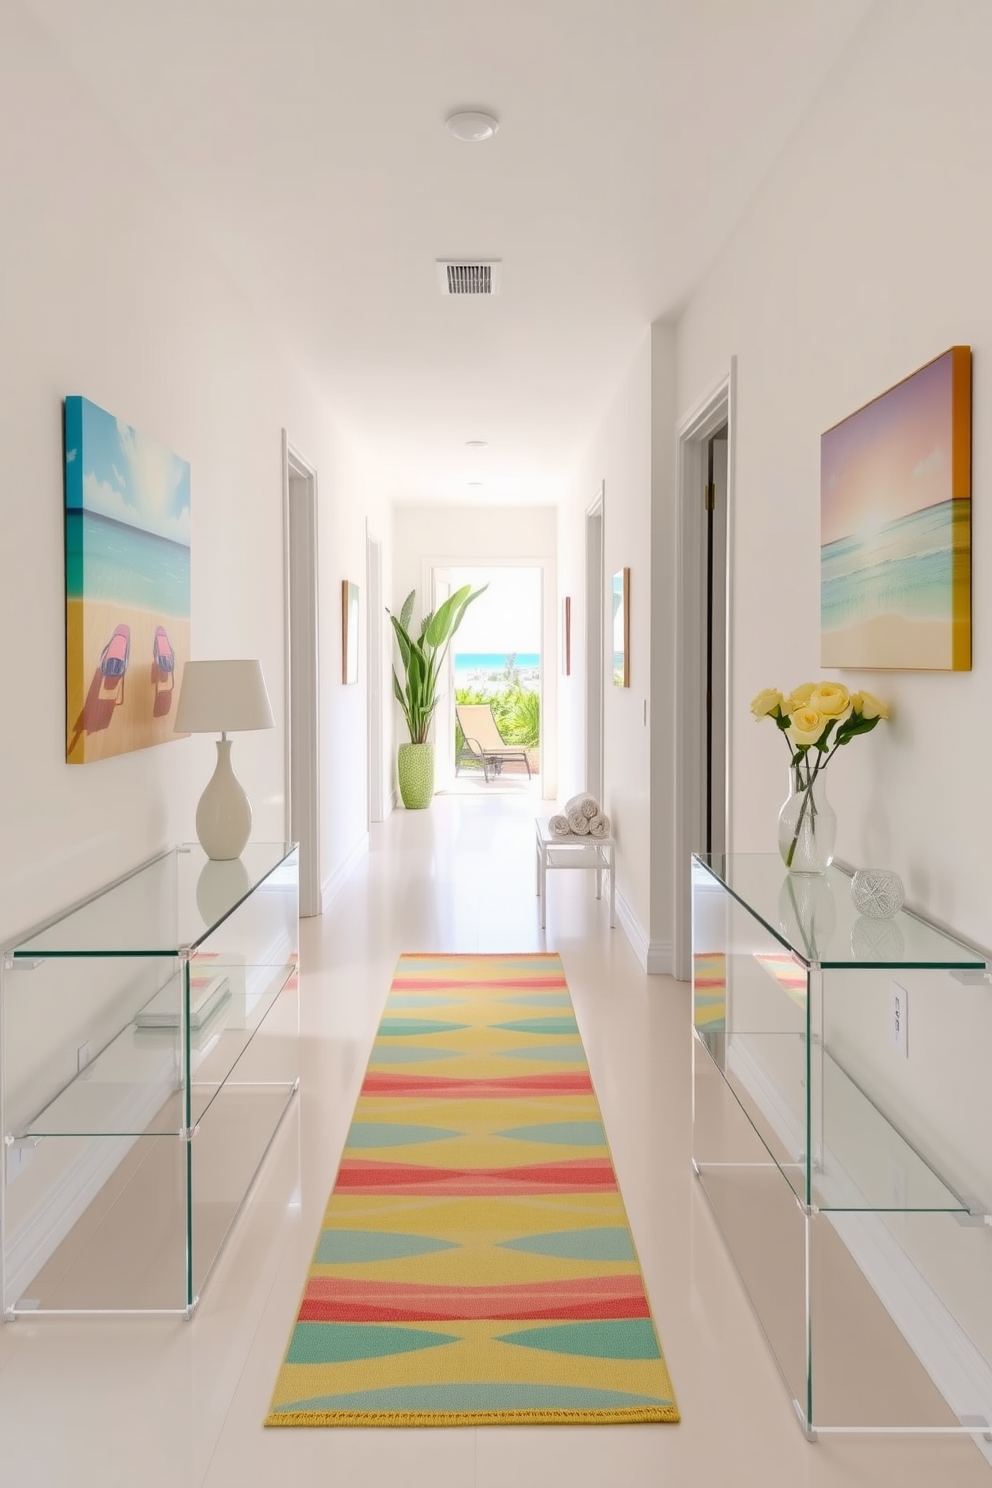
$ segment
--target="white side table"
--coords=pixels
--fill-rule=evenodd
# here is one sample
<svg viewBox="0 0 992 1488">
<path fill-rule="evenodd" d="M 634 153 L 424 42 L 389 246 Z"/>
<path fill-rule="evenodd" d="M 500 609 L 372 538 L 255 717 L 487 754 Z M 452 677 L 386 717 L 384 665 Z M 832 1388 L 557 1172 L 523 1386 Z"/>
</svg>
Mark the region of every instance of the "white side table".
<svg viewBox="0 0 992 1488">
<path fill-rule="evenodd" d="M 615 841 L 613 837 L 576 836 L 565 838 L 555 836 L 550 830 L 548 818 L 536 818 L 537 892 L 541 902 L 541 927 L 546 926 L 546 895 L 548 870 L 561 868 L 593 870 L 596 875 L 596 898 L 601 900 L 604 879 L 609 878 L 610 927 L 615 927 Z"/>
</svg>

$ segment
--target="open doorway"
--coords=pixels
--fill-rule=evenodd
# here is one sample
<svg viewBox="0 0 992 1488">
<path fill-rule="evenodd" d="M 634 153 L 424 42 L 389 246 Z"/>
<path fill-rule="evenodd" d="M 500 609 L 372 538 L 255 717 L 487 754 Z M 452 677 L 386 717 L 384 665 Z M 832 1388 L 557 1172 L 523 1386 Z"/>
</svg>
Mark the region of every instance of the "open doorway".
<svg viewBox="0 0 992 1488">
<path fill-rule="evenodd" d="M 368 789 L 367 815 L 369 825 L 385 820 L 385 799 L 383 757 L 383 700 L 384 696 L 383 627 L 384 602 L 382 592 L 382 546 L 380 541 L 367 532 L 367 613 L 366 617 L 367 659 Z"/>
<path fill-rule="evenodd" d="M 585 536 L 586 658 L 585 735 L 585 788 L 598 801 L 603 801 L 604 681 L 604 561 L 603 528 L 604 482 L 586 513 Z"/>
<path fill-rule="evenodd" d="M 704 402 L 680 424 L 678 435 L 678 547 L 676 625 L 676 741 L 674 974 L 678 979 L 688 979 L 691 971 L 691 929 L 690 858 L 692 851 L 722 854 L 729 851 L 729 776 L 730 662 L 729 651 L 730 571 L 729 557 L 733 496 L 735 417 L 735 365 L 732 361 L 730 374 Z"/>
<path fill-rule="evenodd" d="M 543 570 L 540 566 L 507 564 L 492 567 L 472 565 L 438 567 L 434 568 L 434 604 L 465 584 L 487 590 L 468 607 L 449 650 L 445 691 L 437 709 L 436 744 L 439 789 L 462 793 L 489 792 L 540 795 L 543 710 Z M 455 715 L 459 704 L 490 708 L 500 735 L 513 754 L 489 769 L 472 758 Z"/>
<path fill-rule="evenodd" d="M 315 468 L 292 446 L 284 429 L 282 437 L 285 545 L 286 641 L 286 840 L 299 842 L 300 916 L 315 916 L 323 913 L 320 865 L 318 601 L 317 558 L 317 480 Z"/>
</svg>

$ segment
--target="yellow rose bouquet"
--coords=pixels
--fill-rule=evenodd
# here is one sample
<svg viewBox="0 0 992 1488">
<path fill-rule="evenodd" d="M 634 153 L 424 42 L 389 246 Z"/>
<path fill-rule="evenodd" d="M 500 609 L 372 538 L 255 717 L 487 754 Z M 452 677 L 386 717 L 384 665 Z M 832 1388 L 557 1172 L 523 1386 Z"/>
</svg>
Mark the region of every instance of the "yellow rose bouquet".
<svg viewBox="0 0 992 1488">
<path fill-rule="evenodd" d="M 765 689 L 752 700 L 751 711 L 756 719 L 771 718 L 785 737 L 790 755 L 790 795 L 779 815 L 779 847 L 786 865 L 791 871 L 823 873 L 832 861 L 837 819 L 823 792 L 822 774 L 838 749 L 848 744 L 853 738 L 872 731 L 879 722 L 890 717 L 887 705 L 868 691 L 850 692 L 838 683 L 821 681 L 802 684 L 786 696 L 774 689 Z"/>
</svg>

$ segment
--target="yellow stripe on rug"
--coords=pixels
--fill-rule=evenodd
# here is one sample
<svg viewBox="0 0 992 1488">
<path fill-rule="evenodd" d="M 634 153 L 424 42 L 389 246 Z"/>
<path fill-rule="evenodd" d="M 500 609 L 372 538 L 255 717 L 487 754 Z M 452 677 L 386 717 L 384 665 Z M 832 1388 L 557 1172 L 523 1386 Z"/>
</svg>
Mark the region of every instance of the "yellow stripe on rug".
<svg viewBox="0 0 992 1488">
<path fill-rule="evenodd" d="M 539 955 L 404 955 L 398 963 L 271 1405 L 268 1426 L 675 1423 L 679 1416 L 615 1175 L 559 956 Z"/>
</svg>

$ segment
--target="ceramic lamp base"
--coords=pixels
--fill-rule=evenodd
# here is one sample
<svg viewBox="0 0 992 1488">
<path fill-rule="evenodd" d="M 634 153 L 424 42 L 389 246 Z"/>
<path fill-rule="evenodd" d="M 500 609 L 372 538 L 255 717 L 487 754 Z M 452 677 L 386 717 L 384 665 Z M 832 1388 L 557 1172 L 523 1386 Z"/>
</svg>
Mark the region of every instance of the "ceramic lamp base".
<svg viewBox="0 0 992 1488">
<path fill-rule="evenodd" d="M 197 807 L 196 824 L 197 836 L 209 859 L 224 861 L 239 858 L 248 841 L 252 822 L 251 808 L 246 793 L 234 773 L 231 761 L 231 741 L 223 738 L 217 741 L 217 765 Z"/>
</svg>

